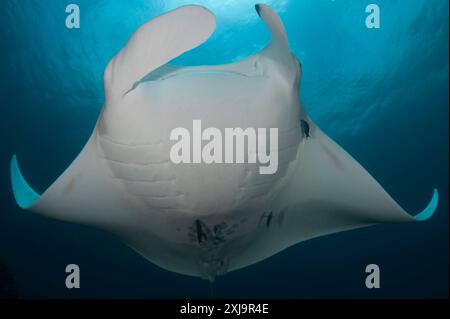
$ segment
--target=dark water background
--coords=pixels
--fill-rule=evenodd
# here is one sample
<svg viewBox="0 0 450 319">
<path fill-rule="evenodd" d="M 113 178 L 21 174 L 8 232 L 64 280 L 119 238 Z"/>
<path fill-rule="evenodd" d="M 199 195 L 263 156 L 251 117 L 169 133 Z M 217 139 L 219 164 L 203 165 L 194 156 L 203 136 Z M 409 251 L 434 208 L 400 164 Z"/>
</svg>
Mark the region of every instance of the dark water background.
<svg viewBox="0 0 450 319">
<path fill-rule="evenodd" d="M 441 196 L 438 210 L 432 219 L 424 223 L 385 225 L 327 236 L 296 245 L 262 262 L 219 278 L 213 286 L 215 297 L 345 297 L 448 297 L 448 234 L 449 224 L 448 185 L 448 73 L 448 0 L 334 0 L 280 0 L 268 1 L 280 14 L 286 25 L 292 49 L 303 62 L 302 98 L 309 114 L 319 126 L 359 161 L 408 212 L 415 213 L 421 210 L 430 198 L 434 187 L 438 188 Z M 24 175 L 35 189 L 42 192 L 54 181 L 78 154 L 91 132 L 103 103 L 102 72 L 108 61 L 124 44 L 136 27 L 163 12 L 189 2 L 202 4 L 214 11 L 218 19 L 218 30 L 208 43 L 178 59 L 177 64 L 217 64 L 238 60 L 259 50 L 269 41 L 269 35 L 255 13 L 253 0 L 200 1 L 102 0 L 76 0 L 81 9 L 81 30 L 65 29 L 65 6 L 71 2 L 60 0 L 3 0 L 0 4 L 0 245 L 0 284 L 15 286 L 11 294 L 25 298 L 120 297 L 132 298 L 211 297 L 208 282 L 162 270 L 109 236 L 97 230 L 52 220 L 20 210 L 14 202 L 9 181 L 9 161 L 15 152 L 18 156 Z M 81 268 L 81 289 L 68 291 L 65 287 L 65 265 L 76 262 Z M 381 30 L 365 29 L 365 6 L 373 1 L 381 7 Z M 374 262 L 381 267 L 381 290 L 366 290 L 364 267 Z"/>
</svg>

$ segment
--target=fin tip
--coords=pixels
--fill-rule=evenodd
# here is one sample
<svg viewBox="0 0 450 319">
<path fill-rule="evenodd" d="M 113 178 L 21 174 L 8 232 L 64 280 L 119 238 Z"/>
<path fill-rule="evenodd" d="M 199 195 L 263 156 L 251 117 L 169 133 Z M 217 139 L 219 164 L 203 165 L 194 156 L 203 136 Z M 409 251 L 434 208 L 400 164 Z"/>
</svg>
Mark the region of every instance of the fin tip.
<svg viewBox="0 0 450 319">
<path fill-rule="evenodd" d="M 13 193 L 15 200 L 19 207 L 23 209 L 27 209 L 33 205 L 40 197 L 28 184 L 24 178 L 20 170 L 18 163 L 16 154 L 14 154 L 11 160 L 10 172 L 11 176 L 11 181 Z"/>
<path fill-rule="evenodd" d="M 255 4 L 255 9 L 259 16 L 261 13 L 260 14 L 261 9 L 261 5 L 259 4 Z"/>
<path fill-rule="evenodd" d="M 433 192 L 433 194 L 432 198 L 427 206 L 423 211 L 413 217 L 417 221 L 425 221 L 432 217 L 434 214 L 437 208 L 439 200 L 439 193 L 437 189 L 435 188 Z"/>
</svg>

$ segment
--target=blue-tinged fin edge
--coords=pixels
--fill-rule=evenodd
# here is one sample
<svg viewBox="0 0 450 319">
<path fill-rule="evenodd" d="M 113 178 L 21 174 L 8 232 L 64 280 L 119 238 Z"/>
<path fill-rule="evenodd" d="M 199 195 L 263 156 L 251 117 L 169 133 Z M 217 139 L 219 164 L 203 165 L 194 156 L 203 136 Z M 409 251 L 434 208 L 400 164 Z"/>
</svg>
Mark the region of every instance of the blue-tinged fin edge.
<svg viewBox="0 0 450 319">
<path fill-rule="evenodd" d="M 24 178 L 21 172 L 18 164 L 16 154 L 12 158 L 10 167 L 11 179 L 12 188 L 15 199 L 20 208 L 27 209 L 31 207 L 41 196 L 35 192 L 28 184 Z"/>
<path fill-rule="evenodd" d="M 35 192 L 29 185 L 24 178 L 20 170 L 17 159 L 17 155 L 13 155 L 11 162 L 10 170 L 12 187 L 14 196 L 17 203 L 22 209 L 27 209 L 31 207 L 34 203 L 40 199 L 40 195 Z M 426 208 L 421 212 L 413 217 L 417 221 L 423 221 L 427 220 L 432 217 L 436 210 L 438 205 L 439 199 L 439 194 L 437 189 L 434 189 L 432 198 Z"/>
<path fill-rule="evenodd" d="M 433 195 L 431 200 L 425 209 L 414 217 L 415 221 L 424 221 L 430 218 L 435 212 L 437 208 L 439 200 L 439 196 L 438 191 L 437 189 L 434 189 Z"/>
</svg>

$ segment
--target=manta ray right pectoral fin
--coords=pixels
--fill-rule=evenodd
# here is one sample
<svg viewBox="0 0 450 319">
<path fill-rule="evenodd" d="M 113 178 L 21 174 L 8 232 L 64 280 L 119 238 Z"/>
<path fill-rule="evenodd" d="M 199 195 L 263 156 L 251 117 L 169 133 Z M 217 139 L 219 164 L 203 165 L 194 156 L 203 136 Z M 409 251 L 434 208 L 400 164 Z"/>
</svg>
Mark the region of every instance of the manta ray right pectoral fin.
<svg viewBox="0 0 450 319">
<path fill-rule="evenodd" d="M 10 171 L 12 188 L 15 199 L 20 208 L 25 209 L 30 208 L 33 204 L 39 200 L 41 196 L 35 192 L 33 188 L 29 185 L 23 176 L 20 170 L 17 160 L 17 156 L 15 154 L 11 161 Z"/>
<path fill-rule="evenodd" d="M 30 210 L 55 219 L 98 227 L 104 229 L 110 229 L 116 224 L 127 221 L 123 213 L 127 208 L 126 203 L 121 194 L 120 188 L 115 182 L 102 159 L 97 156 L 95 137 L 95 133 L 82 151 L 74 161 L 67 169 L 41 196 L 27 183 L 20 170 L 17 157 L 13 156 L 11 163 L 11 181 L 14 196 L 18 205 L 23 209 Z"/>
<path fill-rule="evenodd" d="M 164 14 L 142 25 L 133 35 L 125 47 L 109 62 L 104 75 L 104 80 L 107 97 L 121 97 L 132 89 L 136 83 L 143 79 L 146 75 L 184 53 L 200 45 L 208 39 L 214 31 L 216 26 L 215 16 L 210 11 L 203 7 L 195 5 L 187 5 Z"/>
</svg>

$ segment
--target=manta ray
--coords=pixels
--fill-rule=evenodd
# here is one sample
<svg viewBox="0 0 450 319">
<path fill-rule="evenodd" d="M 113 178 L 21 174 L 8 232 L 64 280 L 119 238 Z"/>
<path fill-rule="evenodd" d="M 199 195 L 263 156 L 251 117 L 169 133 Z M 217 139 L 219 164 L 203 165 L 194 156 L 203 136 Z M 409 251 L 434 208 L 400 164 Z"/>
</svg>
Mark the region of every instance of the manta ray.
<svg viewBox="0 0 450 319">
<path fill-rule="evenodd" d="M 281 20 L 269 6 L 260 4 L 255 9 L 271 34 L 271 41 L 262 51 L 239 62 L 224 65 L 179 67 L 167 63 L 205 42 L 216 29 L 215 15 L 204 7 L 195 5 L 183 6 L 157 17 L 138 28 L 124 48 L 109 62 L 104 73 L 105 102 L 93 132 L 80 154 L 60 177 L 41 196 L 35 192 L 21 174 L 16 156 L 11 160 L 11 176 L 13 192 L 17 203 L 22 209 L 33 211 L 51 218 L 98 228 L 111 234 L 153 263 L 167 270 L 211 280 L 220 275 L 257 263 L 297 243 L 320 236 L 382 223 L 425 221 L 435 212 L 438 202 L 438 193 L 435 189 L 431 201 L 421 213 L 413 216 L 404 211 L 360 164 L 318 128 L 304 110 L 299 95 L 302 65 L 289 48 L 286 31 Z M 278 128 L 278 169 L 275 174 L 261 175 L 255 163 L 174 164 L 169 157 L 171 145 L 170 132 L 175 127 L 191 127 L 193 120 L 201 120 L 205 126 L 223 129 L 229 127 Z"/>
</svg>

